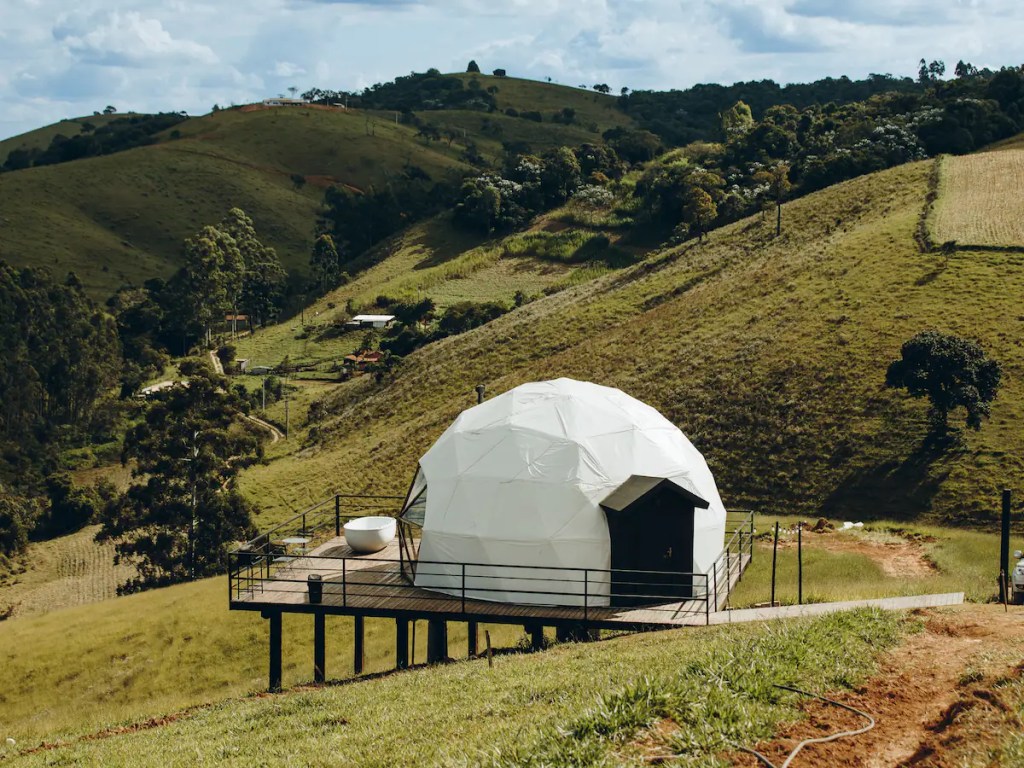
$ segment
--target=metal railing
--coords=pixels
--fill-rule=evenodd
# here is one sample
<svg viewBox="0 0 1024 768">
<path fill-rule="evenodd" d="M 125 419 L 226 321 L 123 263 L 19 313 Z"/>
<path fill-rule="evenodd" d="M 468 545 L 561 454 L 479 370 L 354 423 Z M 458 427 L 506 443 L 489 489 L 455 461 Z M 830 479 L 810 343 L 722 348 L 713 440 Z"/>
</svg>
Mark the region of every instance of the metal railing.
<svg viewBox="0 0 1024 768">
<path fill-rule="evenodd" d="M 669 623 L 702 613 L 707 623 L 712 612 L 720 611 L 753 554 L 754 532 L 753 513 L 745 511 L 727 514 L 727 531 L 732 531 L 720 556 L 706 573 L 536 566 L 532 565 L 431 561 L 418 560 L 414 580 L 404 571 L 402 559 L 309 553 L 312 549 L 340 534 L 343 522 L 367 511 L 396 512 L 398 497 L 337 496 L 307 509 L 229 554 L 229 601 L 266 604 L 306 602 L 310 574 L 317 574 L 320 601 L 356 612 L 384 606 L 397 611 L 472 615 L 501 614 L 508 605 L 531 606 L 536 617 L 573 609 L 582 621 L 605 620 L 624 609 L 656 612 Z M 283 542 L 290 538 L 303 543 L 291 549 Z"/>
<path fill-rule="evenodd" d="M 245 580 L 250 589 L 263 588 L 263 583 L 271 579 L 275 566 L 292 561 L 294 550 L 290 550 L 287 540 L 302 540 L 300 556 L 342 534 L 344 523 L 369 513 L 397 517 L 404 496 L 335 494 L 331 497 L 308 507 L 243 544 L 228 555 L 229 599 L 233 593 L 230 584 Z"/>
</svg>

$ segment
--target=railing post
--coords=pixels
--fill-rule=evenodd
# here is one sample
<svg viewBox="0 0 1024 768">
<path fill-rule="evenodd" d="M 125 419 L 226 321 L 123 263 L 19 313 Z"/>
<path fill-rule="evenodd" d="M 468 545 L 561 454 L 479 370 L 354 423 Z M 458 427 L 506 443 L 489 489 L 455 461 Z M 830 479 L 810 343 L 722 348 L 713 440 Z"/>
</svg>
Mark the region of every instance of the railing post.
<svg viewBox="0 0 1024 768">
<path fill-rule="evenodd" d="M 342 560 L 343 572 L 342 587 L 343 585 L 343 607 L 347 607 L 347 569 L 346 567 L 347 559 L 343 558 Z"/>
<path fill-rule="evenodd" d="M 732 585 L 731 578 L 731 552 L 727 548 L 726 553 L 726 589 L 730 590 Z"/>
<path fill-rule="evenodd" d="M 718 562 L 716 562 L 713 567 L 714 593 L 714 604 L 715 612 L 718 613 L 718 592 L 719 594 L 717 576 L 718 566 Z"/>
<path fill-rule="evenodd" d="M 336 537 L 341 537 L 340 505 L 340 495 L 336 494 L 335 499 L 335 533 Z"/>
<path fill-rule="evenodd" d="M 461 610 L 464 615 L 466 612 L 466 564 L 462 562 L 461 567 Z"/>
<path fill-rule="evenodd" d="M 707 574 L 704 574 L 705 580 L 705 603 L 706 625 L 710 625 L 710 609 L 709 578 Z"/>
<path fill-rule="evenodd" d="M 584 572 L 584 618 L 586 622 L 588 620 L 589 598 L 589 571 L 585 569 Z"/>
</svg>

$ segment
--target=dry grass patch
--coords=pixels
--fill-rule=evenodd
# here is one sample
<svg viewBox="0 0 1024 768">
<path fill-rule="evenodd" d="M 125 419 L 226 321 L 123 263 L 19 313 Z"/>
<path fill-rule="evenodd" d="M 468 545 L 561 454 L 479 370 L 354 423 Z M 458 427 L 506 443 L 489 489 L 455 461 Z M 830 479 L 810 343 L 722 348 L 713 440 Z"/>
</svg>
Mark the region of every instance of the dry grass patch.
<svg viewBox="0 0 1024 768">
<path fill-rule="evenodd" d="M 944 158 L 941 164 L 940 194 L 936 206 L 932 238 L 938 243 L 955 241 L 963 247 L 974 246 L 1000 247 L 1024 246 L 1024 149 L 1006 149 L 1001 151 L 958 157 Z"/>
<path fill-rule="evenodd" d="M 94 539 L 99 526 L 88 526 L 77 533 L 32 545 L 25 558 L 25 569 L 20 573 L 12 574 L 0 586 L 0 608 L 11 607 L 11 618 L 36 615 L 67 607 L 93 604 L 116 596 L 118 586 L 134 575 L 134 568 L 126 565 L 114 565 L 114 546 L 110 542 L 99 544 Z"/>
</svg>

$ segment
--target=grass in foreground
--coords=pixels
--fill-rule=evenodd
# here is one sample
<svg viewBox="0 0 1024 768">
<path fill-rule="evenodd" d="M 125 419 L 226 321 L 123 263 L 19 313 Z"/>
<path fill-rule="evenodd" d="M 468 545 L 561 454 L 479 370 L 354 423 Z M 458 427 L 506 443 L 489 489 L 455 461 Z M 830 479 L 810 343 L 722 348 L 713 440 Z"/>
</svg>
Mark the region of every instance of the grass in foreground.
<svg viewBox="0 0 1024 768">
<path fill-rule="evenodd" d="M 500 656 L 491 670 L 484 661 L 423 669 L 350 685 L 226 702 L 151 730 L 82 743 L 30 756 L 16 764 L 35 765 L 73 764 L 198 766 L 255 764 L 397 766 L 470 764 L 517 765 L 574 765 L 637 764 L 626 745 L 640 729 L 666 716 L 689 728 L 674 746 L 704 765 L 715 765 L 714 754 L 736 738 L 748 743 L 771 733 L 777 722 L 798 717 L 792 698 L 770 687 L 782 681 L 816 689 L 848 688 L 872 672 L 875 655 L 895 644 L 908 625 L 897 615 L 865 611 L 769 626 L 744 626 L 629 636 L 591 645 L 563 645 L 543 654 Z"/>
<path fill-rule="evenodd" d="M 133 722 L 266 689 L 267 623 L 254 613 L 227 611 L 226 579 L 216 578 L 113 600 L 0 622 L 0 667 L 4 672 L 4 684 L 0 692 L 0 741 L 11 736 L 24 746 L 92 732 L 126 722 Z M 312 618 L 291 615 L 284 619 L 284 683 L 290 687 L 312 680 Z M 327 622 L 327 672 L 329 679 L 348 679 L 352 669 L 352 619 L 331 617 Z M 366 674 L 394 669 L 394 621 L 371 619 L 366 621 Z M 520 627 L 488 627 L 495 647 L 512 647 L 524 636 Z M 465 625 L 451 625 L 449 653 L 453 657 L 466 657 Z M 415 660 L 425 660 L 426 624 L 421 622 L 417 630 Z"/>
</svg>

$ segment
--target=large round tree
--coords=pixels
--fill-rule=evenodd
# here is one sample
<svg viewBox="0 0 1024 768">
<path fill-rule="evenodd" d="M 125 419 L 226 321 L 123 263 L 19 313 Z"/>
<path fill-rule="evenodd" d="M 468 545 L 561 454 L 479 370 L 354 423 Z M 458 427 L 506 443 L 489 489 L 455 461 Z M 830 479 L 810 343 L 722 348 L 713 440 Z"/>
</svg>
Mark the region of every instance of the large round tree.
<svg viewBox="0 0 1024 768">
<path fill-rule="evenodd" d="M 967 339 L 930 330 L 919 333 L 902 345 L 901 358 L 890 363 L 886 376 L 886 386 L 906 389 L 912 397 L 928 397 L 931 406 L 929 414 L 934 434 L 944 434 L 948 429 L 949 412 L 961 407 L 966 410 L 966 425 L 976 430 L 980 428 L 982 419 L 988 417 L 991 403 L 996 396 L 1000 382 L 1001 372 L 998 362 L 988 358 L 979 344 Z"/>
</svg>

